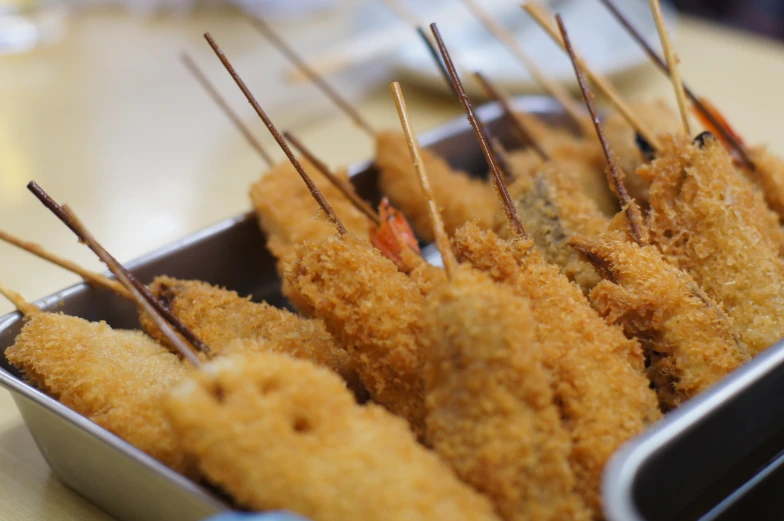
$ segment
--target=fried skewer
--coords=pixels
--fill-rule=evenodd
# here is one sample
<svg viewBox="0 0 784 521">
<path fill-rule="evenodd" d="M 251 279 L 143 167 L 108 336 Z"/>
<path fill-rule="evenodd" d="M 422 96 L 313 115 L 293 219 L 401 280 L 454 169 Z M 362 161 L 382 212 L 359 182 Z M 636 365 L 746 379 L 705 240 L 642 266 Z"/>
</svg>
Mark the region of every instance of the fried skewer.
<svg viewBox="0 0 784 521">
<path fill-rule="evenodd" d="M 428 325 L 434 346 L 425 365 L 428 412 L 428 437 L 438 454 L 453 467 L 459 477 L 489 497 L 504 520 L 589 519 L 587 511 L 574 491 L 574 477 L 566 464 L 570 447 L 569 437 L 561 424 L 553 399 L 549 377 L 538 358 L 535 331 L 528 301 L 493 283 L 487 276 L 456 262 L 435 202 L 399 85 L 393 82 L 392 87 L 402 127 L 407 138 L 412 159 L 435 227 L 434 232 L 450 281 L 428 297 Z"/>
<path fill-rule="evenodd" d="M 419 337 L 424 311 L 424 298 L 415 283 L 399 271 L 397 266 L 366 242 L 347 232 L 299 245 L 296 249 L 296 259 L 286 274 L 287 282 L 300 300 L 318 317 L 323 319 L 329 331 L 343 343 L 355 364 L 363 383 L 374 400 L 408 421 L 412 429 L 420 438 L 424 439 L 424 395 L 421 377 L 422 353 Z M 280 134 L 210 34 L 206 33 L 205 38 L 297 170 L 326 214 L 334 214 L 326 200 L 298 162 Z"/>
<path fill-rule="evenodd" d="M 622 325 L 628 336 L 640 338 L 648 361 L 647 374 L 657 394 L 663 412 L 671 410 L 712 385 L 748 360 L 749 354 L 733 327 L 731 320 L 717 304 L 707 296 L 690 276 L 666 262 L 660 253 L 643 238 L 639 212 L 623 211 L 622 215 L 628 234 L 611 230 L 594 239 L 572 237 L 569 244 L 591 262 L 604 279 L 590 293 L 591 304 L 611 323 Z M 620 199 L 625 192 L 623 185 L 623 172 L 619 170 L 603 132 L 582 71 L 574 57 L 574 52 L 561 16 L 555 16 L 575 71 L 576 77 L 607 158 L 609 179 Z M 638 207 L 632 199 L 621 203 L 626 209 Z"/>
<path fill-rule="evenodd" d="M 635 129 L 654 149 L 658 150 L 661 146 L 657 137 L 646 128 L 633 113 L 608 81 L 588 68 L 582 58 L 578 57 L 578 62 L 590 79 L 605 96 L 611 101 L 613 105 Z M 566 52 L 564 42 L 559 36 L 557 28 L 552 22 L 553 18 L 548 9 L 540 3 L 534 0 L 527 0 L 523 8 L 551 38 L 558 45 Z"/>
<path fill-rule="evenodd" d="M 626 338 L 620 328 L 608 326 L 595 310 L 591 308 L 578 288 L 567 280 L 556 267 L 547 263 L 531 241 L 514 236 L 508 241 L 503 241 L 490 231 L 486 232 L 469 223 L 454 236 L 453 242 L 458 258 L 468 262 L 511 290 L 517 296 L 530 300 L 532 315 L 536 323 L 536 333 L 542 364 L 553 376 L 552 391 L 572 441 L 569 463 L 576 480 L 575 487 L 581 498 L 597 517 L 602 508 L 599 492 L 602 469 L 614 450 L 660 416 L 656 399 L 643 373 L 643 360 L 641 348 L 637 342 Z M 440 41 L 445 63 L 449 52 Z M 608 411 L 606 403 L 613 403 L 614 407 Z M 596 379 L 600 374 L 609 376 L 604 379 Z M 455 74 L 453 81 L 460 82 Z"/>
<path fill-rule="evenodd" d="M 182 53 L 180 57 L 181 61 L 196 80 L 203 88 L 211 98 L 220 108 L 246 140 L 250 146 L 254 149 L 270 168 L 274 166 L 274 162 L 269 154 L 243 122 L 241 118 L 237 115 L 220 94 L 216 88 L 187 53 Z"/>
</svg>

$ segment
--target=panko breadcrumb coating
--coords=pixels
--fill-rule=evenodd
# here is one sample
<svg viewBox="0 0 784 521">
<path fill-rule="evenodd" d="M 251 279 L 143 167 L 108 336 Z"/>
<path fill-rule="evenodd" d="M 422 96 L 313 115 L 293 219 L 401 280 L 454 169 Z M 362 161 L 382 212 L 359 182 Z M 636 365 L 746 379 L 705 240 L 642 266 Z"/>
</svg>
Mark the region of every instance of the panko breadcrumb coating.
<svg viewBox="0 0 784 521">
<path fill-rule="evenodd" d="M 640 150 L 636 140 L 636 131 L 626 120 L 621 113 L 614 111 L 609 114 L 603 125 L 604 133 L 617 160 L 619 166 L 626 175 L 624 182 L 631 196 L 643 207 L 647 204 L 649 183 L 640 178 L 635 172 L 640 165 L 650 162 Z M 657 137 L 682 131 L 682 124 L 677 115 L 667 103 L 659 99 L 652 102 L 635 102 L 630 104 L 630 108 L 645 128 Z"/>
<path fill-rule="evenodd" d="M 471 177 L 464 172 L 453 170 L 444 159 L 426 149 L 421 149 L 422 156 L 438 205 L 441 210 L 447 233 L 451 233 L 468 221 L 476 221 L 481 228 L 490 228 L 493 224 L 493 217 L 497 207 L 495 191 L 491 185 L 483 180 Z M 405 215 L 420 238 L 431 243 L 433 239 L 432 226 L 423 195 L 411 161 L 405 136 L 399 132 L 379 132 L 377 135 L 375 163 L 379 170 L 379 186 L 382 193 L 386 194 L 397 208 Z"/>
<path fill-rule="evenodd" d="M 780 220 L 784 220 L 784 160 L 769 152 L 766 147 L 755 147 L 750 151 L 752 159 L 756 167 L 756 174 L 755 178 L 758 182 L 762 190 L 761 190 L 769 207 L 776 212 Z"/>
<path fill-rule="evenodd" d="M 421 344 L 422 328 L 425 302 L 419 286 L 367 242 L 348 234 L 302 244 L 297 250 L 298 257 L 286 275 L 289 284 L 326 325 L 329 332 L 345 346 L 371 398 L 407 420 L 420 439 L 424 433 L 424 393 L 421 370 L 425 355 Z"/>
<path fill-rule="evenodd" d="M 576 282 L 586 294 L 600 280 L 592 266 L 583 259 L 568 244 L 569 239 L 576 234 L 590 237 L 594 237 L 606 231 L 609 220 L 599 209 L 594 202 L 583 193 L 575 179 L 565 171 L 556 163 L 546 163 L 531 178 L 520 177 L 508 188 L 528 234 L 532 237 L 547 261 L 559 267 L 569 280 Z M 505 214 L 499 213 L 496 218 L 498 221 L 505 220 Z"/>
<path fill-rule="evenodd" d="M 303 180 L 290 162 L 286 161 L 274 167 L 263 175 L 258 181 L 251 185 L 249 195 L 260 225 L 267 239 L 267 247 L 278 260 L 277 268 L 282 280 L 286 264 L 294 258 L 293 247 L 307 240 L 317 240 L 337 233 L 334 225 L 324 217 Z M 330 203 L 338 217 L 347 229 L 359 237 L 369 238 L 369 224 L 366 216 L 358 210 L 315 167 L 303 158 L 299 158 L 300 162 L 319 189 Z M 295 298 L 291 298 L 284 279 L 283 292 L 297 309 L 304 312 Z M 348 176 L 344 169 L 336 173 L 336 177 L 348 181 Z"/>
<path fill-rule="evenodd" d="M 165 416 L 161 401 L 164 392 L 183 377 L 186 371 L 182 362 L 165 348 L 139 331 L 114 330 L 104 322 L 96 323 L 61 314 L 39 312 L 33 314 L 16 339 L 15 344 L 5 351 L 6 358 L 33 385 L 83 416 L 96 423 L 178 472 L 193 476 L 193 472 Z"/>
<path fill-rule="evenodd" d="M 730 156 L 716 139 L 705 139 L 702 149 L 684 136 L 664 138 L 662 154 L 650 165 L 639 168 L 640 175 L 651 184 L 649 225 L 651 242 L 657 246 L 667 260 L 690 274 L 709 296 L 724 306 L 752 357 L 784 337 L 784 272 L 774 244 L 760 233 L 752 192 L 734 168 Z"/>
<path fill-rule="evenodd" d="M 649 360 L 648 375 L 655 387 L 662 410 L 669 411 L 708 388 L 748 360 L 749 354 L 733 327 L 732 322 L 720 306 L 710 299 L 689 275 L 667 262 L 654 246 L 640 246 L 617 232 L 611 232 L 597 239 L 573 238 L 572 244 L 597 266 L 597 270 L 606 278 L 591 291 L 590 299 L 594 307 L 612 324 L 620 324 L 628 336 L 640 337 Z"/>
<path fill-rule="evenodd" d="M 527 300 L 494 283 L 486 275 L 462 265 L 449 284 L 444 284 L 428 298 L 427 324 L 433 347 L 425 367 L 428 439 L 438 454 L 454 468 L 460 478 L 490 498 L 504 521 L 587 520 L 591 517 L 575 490 L 575 478 L 569 465 L 571 440 L 563 426 L 554 399 L 550 376 L 542 366 L 536 336 L 536 326 Z"/>
<path fill-rule="evenodd" d="M 435 520 L 470 521 L 498 521 L 489 502 L 457 479 L 447 465 L 415 441 L 405 422 L 375 404 L 357 405 L 341 380 L 332 373 L 307 362 L 272 353 L 219 359 L 204 366 L 203 371 L 195 371 L 169 394 L 166 406 L 174 429 L 188 454 L 192 456 L 208 480 L 227 491 L 242 507 L 257 511 L 286 509 L 316 521 L 431 521 Z"/>
<path fill-rule="evenodd" d="M 603 468 L 611 454 L 624 442 L 661 417 L 656 396 L 650 388 L 644 372 L 644 360 L 641 348 L 636 341 L 627 339 L 620 328 L 608 325 L 590 305 L 578 287 L 568 281 L 556 267 L 546 262 L 530 241 L 504 241 L 492 232 L 483 231 L 469 224 L 462 228 L 452 239 L 457 255 L 511 290 L 517 295 L 530 300 L 532 313 L 537 326 L 537 340 L 544 366 L 553 374 L 555 399 L 573 443 L 570 461 L 576 480 L 577 491 L 596 516 L 601 512 L 600 484 Z"/>
<path fill-rule="evenodd" d="M 150 291 L 163 302 L 165 306 L 210 347 L 214 355 L 223 356 L 230 342 L 238 339 L 252 341 L 261 340 L 273 342 L 289 347 L 288 354 L 298 358 L 307 359 L 317 364 L 328 368 L 339 374 L 354 391 L 363 389 L 349 356 L 327 331 L 323 321 L 316 319 L 304 319 L 288 311 L 276 308 L 266 303 L 254 303 L 248 298 L 240 297 L 237 293 L 199 281 L 181 280 L 160 275 L 149 287 Z M 166 339 L 145 313 L 140 313 L 140 321 L 145 331 L 163 344 L 167 344 Z"/>
</svg>

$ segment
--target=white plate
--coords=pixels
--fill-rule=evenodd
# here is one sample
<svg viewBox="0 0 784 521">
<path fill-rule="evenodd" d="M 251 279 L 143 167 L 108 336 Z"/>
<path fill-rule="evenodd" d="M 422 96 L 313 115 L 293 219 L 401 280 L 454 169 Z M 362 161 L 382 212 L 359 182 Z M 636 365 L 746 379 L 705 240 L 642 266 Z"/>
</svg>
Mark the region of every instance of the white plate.
<svg viewBox="0 0 784 521">
<path fill-rule="evenodd" d="M 475 19 L 459 0 L 407 0 L 408 5 L 424 22 L 437 22 L 457 66 L 466 71 L 481 71 L 510 92 L 517 93 L 541 92 L 541 88 L 528 73 L 490 33 Z M 597 0 L 550 0 L 549 4 L 553 11 L 561 14 L 577 51 L 596 72 L 611 78 L 649 61 L 644 52 L 630 37 L 607 9 Z M 520 7 L 517 0 L 476 0 L 507 28 L 513 30 L 525 50 L 551 78 L 572 88 L 576 86 L 573 69 L 567 57 Z M 396 53 L 393 59 L 398 72 L 429 87 L 446 91 L 447 87 L 432 58 L 419 38 Z M 646 0 L 615 0 L 618 7 L 656 50 L 660 50 L 658 34 Z M 378 2 L 369 2 L 358 18 L 366 27 L 388 25 L 393 16 Z M 673 34 L 677 17 L 673 8 L 665 3 L 662 7 L 668 30 Z M 478 93 L 473 82 L 465 81 L 466 87 L 472 95 Z"/>
</svg>

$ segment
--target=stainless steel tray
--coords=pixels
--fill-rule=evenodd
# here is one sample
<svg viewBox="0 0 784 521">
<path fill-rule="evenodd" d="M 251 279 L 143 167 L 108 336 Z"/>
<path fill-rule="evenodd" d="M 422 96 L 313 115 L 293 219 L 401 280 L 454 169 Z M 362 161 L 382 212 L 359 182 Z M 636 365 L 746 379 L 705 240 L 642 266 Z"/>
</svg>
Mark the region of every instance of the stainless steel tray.
<svg viewBox="0 0 784 521">
<path fill-rule="evenodd" d="M 110 514 L 123 521 L 195 521 L 230 507 L 209 490 L 180 476 L 120 439 L 44 394 L 26 384 L 2 356 L 0 360 L 0 385 L 9 390 L 38 447 L 55 474 L 68 486 Z M 128 264 L 134 273 L 146 282 L 161 274 L 187 279 L 198 279 L 223 286 L 279 306 L 285 305 L 271 255 L 265 249 L 265 241 L 252 214 L 246 214 L 220 223 Z M 117 328 L 139 328 L 135 307 L 128 302 L 106 291 L 79 284 L 36 302 L 44 309 L 61 312 L 94 321 L 103 320 Z M 421 136 L 420 142 L 446 157 L 452 165 L 477 174 L 486 170 L 482 156 L 466 121 L 459 118 Z M 352 179 L 361 195 L 375 202 L 379 199 L 376 183 L 377 174 L 369 161 L 350 168 Z M 567 124 L 553 100 L 530 97 L 516 100 L 521 109 L 541 115 L 555 124 Z M 518 145 L 502 121 L 500 108 L 492 103 L 479 109 L 479 116 L 490 125 L 491 130 L 508 148 Z M 12 345 L 22 325 L 20 315 L 13 313 L 0 318 L 0 352 Z"/>
</svg>

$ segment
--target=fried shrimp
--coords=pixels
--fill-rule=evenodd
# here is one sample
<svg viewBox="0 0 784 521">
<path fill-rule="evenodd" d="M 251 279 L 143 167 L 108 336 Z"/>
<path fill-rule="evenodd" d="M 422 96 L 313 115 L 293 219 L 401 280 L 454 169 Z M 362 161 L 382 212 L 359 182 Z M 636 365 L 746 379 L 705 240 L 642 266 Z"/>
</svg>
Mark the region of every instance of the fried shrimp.
<svg viewBox="0 0 784 521">
<path fill-rule="evenodd" d="M 421 370 L 424 359 L 421 343 L 425 299 L 416 283 L 398 270 L 394 263 L 365 241 L 347 234 L 306 243 L 297 248 L 297 258 L 286 275 L 289 284 L 325 324 L 329 332 L 345 346 L 364 385 L 372 399 L 408 421 L 415 433 L 421 437 L 424 432 L 424 395 Z"/>
<path fill-rule="evenodd" d="M 568 244 L 570 238 L 577 234 L 594 237 L 604 232 L 607 228 L 609 220 L 598 208 L 595 203 L 584 194 L 574 179 L 556 163 L 546 163 L 530 178 L 522 177 L 513 183 L 509 190 L 528 232 L 533 238 L 546 260 L 560 267 L 569 280 L 576 282 L 584 292 L 588 292 L 600 280 L 593 267 L 579 256 Z M 497 220 L 505 219 L 504 214 L 498 213 Z"/>
<path fill-rule="evenodd" d="M 730 156 L 717 140 L 710 138 L 704 139 L 702 148 L 683 136 L 663 139 L 663 151 L 652 164 L 639 168 L 640 177 L 651 183 L 649 224 L 650 238 L 668 261 L 686 271 L 709 296 L 723 305 L 752 356 L 762 351 L 784 336 L 784 273 L 774 243 L 759 231 L 759 218 L 752 192 L 733 167 Z"/>
<path fill-rule="evenodd" d="M 242 298 L 237 293 L 199 281 L 188 281 L 162 276 L 156 278 L 150 286 L 150 291 L 157 297 L 200 338 L 212 348 L 214 355 L 220 356 L 225 354 L 230 343 L 235 340 L 257 341 L 262 340 L 288 347 L 288 354 L 297 358 L 306 359 L 332 370 L 341 376 L 353 390 L 359 391 L 362 387 L 349 356 L 327 331 L 323 322 L 318 319 L 304 319 L 287 311 L 262 303 L 251 302 L 249 298 Z M 146 313 L 140 313 L 140 320 L 145 331 L 154 338 L 166 345 L 166 340 Z"/>
<path fill-rule="evenodd" d="M 647 373 L 656 390 L 662 410 L 669 411 L 706 389 L 748 360 L 749 354 L 733 327 L 731 319 L 697 284 L 688 274 L 667 262 L 654 246 L 640 246 L 617 232 L 610 232 L 596 239 L 573 238 L 571 244 L 595 265 L 604 278 L 590 293 L 590 300 L 594 306 L 610 324 L 621 324 L 627 335 L 640 338 L 650 364 Z"/>
<path fill-rule="evenodd" d="M 572 447 L 569 435 L 561 424 L 559 412 L 554 403 L 551 378 L 539 359 L 539 347 L 528 301 L 493 283 L 489 277 L 464 265 L 460 267 L 449 284 L 444 284 L 428 298 L 427 324 L 433 346 L 425 367 L 428 439 L 438 454 L 454 468 L 460 478 L 490 498 L 504 521 L 590 520 L 588 511 L 575 491 L 575 478 L 568 462 Z"/>
<path fill-rule="evenodd" d="M 646 157 L 646 153 L 653 153 L 649 145 L 638 139 L 635 130 L 619 112 L 612 112 L 603 125 L 605 134 L 622 170 L 626 172 L 625 185 L 634 199 L 641 205 L 646 205 L 648 198 L 648 183 L 635 174 L 639 166 L 650 161 L 650 157 Z M 673 112 L 669 105 L 662 100 L 656 100 L 652 102 L 640 102 L 629 104 L 631 108 L 642 123 L 644 127 L 650 130 L 652 134 L 658 137 L 680 131 L 682 127 L 677 114 Z"/>
<path fill-rule="evenodd" d="M 413 520 L 498 521 L 489 502 L 456 478 L 450 469 L 431 452 L 417 444 L 404 422 L 375 404 L 359 406 L 334 374 L 307 362 L 271 353 L 217 360 L 194 372 L 170 393 L 166 405 L 173 427 L 188 454 L 192 456 L 208 479 L 230 493 L 241 506 L 253 510 L 287 509 L 318 521 L 366 520 L 371 521 Z"/>
<path fill-rule="evenodd" d="M 475 221 L 481 228 L 491 228 L 497 205 L 495 193 L 491 185 L 480 179 L 472 178 L 466 173 L 453 170 L 444 159 L 429 151 L 423 150 L 422 155 L 432 182 L 448 233 L 452 233 L 466 222 Z M 409 220 L 420 238 L 429 242 L 433 240 L 432 227 L 417 179 L 408 154 L 407 145 L 403 134 L 394 132 L 380 132 L 377 136 L 376 164 L 380 170 L 379 185 L 381 190 Z"/>
<path fill-rule="evenodd" d="M 336 234 L 335 229 L 319 212 L 313 202 L 310 192 L 291 163 L 286 162 L 278 165 L 262 175 L 261 179 L 251 186 L 249 195 L 259 221 L 260 226 L 267 238 L 267 247 L 278 260 L 277 268 L 282 280 L 286 264 L 295 257 L 293 247 L 307 240 L 314 240 Z M 351 204 L 349 200 L 308 162 L 304 158 L 301 162 L 306 170 L 314 173 L 313 178 L 317 186 L 333 203 L 334 209 L 348 230 L 360 237 L 368 238 L 369 234 L 368 222 L 365 216 Z M 296 308 L 301 311 L 299 302 L 292 298 L 284 280 L 283 294 L 288 297 Z M 347 182 L 348 177 L 344 171 L 336 175 Z"/>
<path fill-rule="evenodd" d="M 37 312 L 32 315 L 12 346 L 5 351 L 8 361 L 33 385 L 83 416 L 96 423 L 178 472 L 190 475 L 194 474 L 165 416 L 161 401 L 164 392 L 185 375 L 185 367 L 175 355 L 139 331 L 114 330 L 105 323 L 94 323 L 78 318 L 55 313 Z"/>
<path fill-rule="evenodd" d="M 556 267 L 546 262 L 530 241 L 518 240 L 504 241 L 493 233 L 468 224 L 454 236 L 453 243 L 457 256 L 506 286 L 517 295 L 530 300 L 533 319 L 536 323 L 537 340 L 544 367 L 553 374 L 554 396 L 573 446 L 569 460 L 576 479 L 577 491 L 597 517 L 602 510 L 599 489 L 603 468 L 611 454 L 622 444 L 661 417 L 656 397 L 645 376 L 643 354 L 638 342 L 626 338 L 620 328 L 609 326 L 589 304 L 577 286 L 569 282 Z"/>
</svg>

